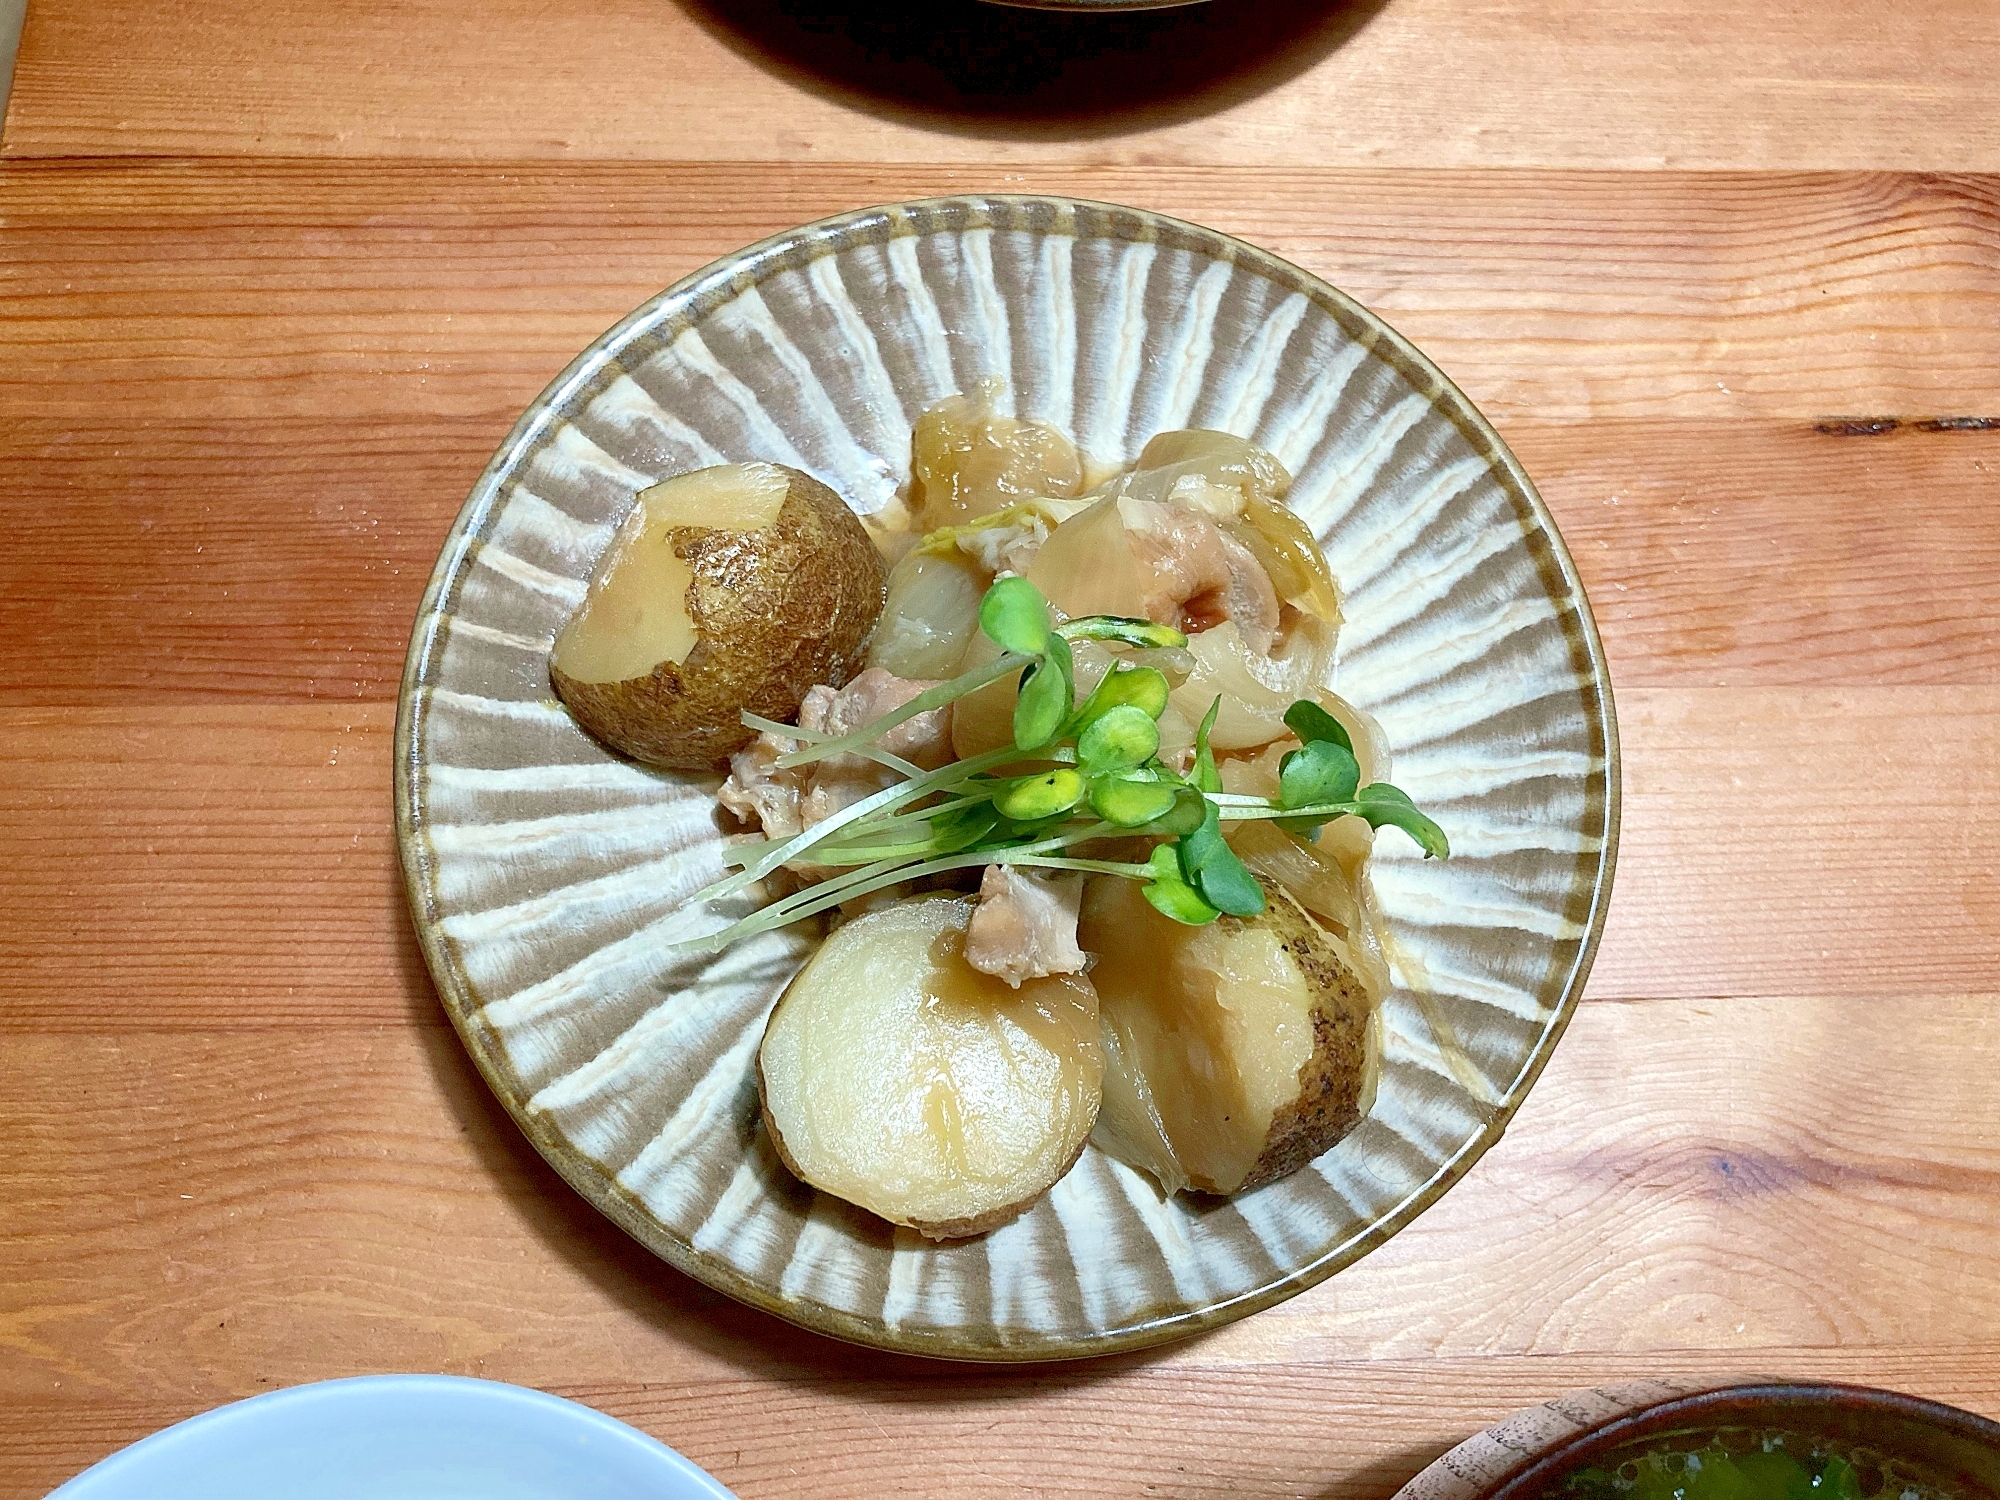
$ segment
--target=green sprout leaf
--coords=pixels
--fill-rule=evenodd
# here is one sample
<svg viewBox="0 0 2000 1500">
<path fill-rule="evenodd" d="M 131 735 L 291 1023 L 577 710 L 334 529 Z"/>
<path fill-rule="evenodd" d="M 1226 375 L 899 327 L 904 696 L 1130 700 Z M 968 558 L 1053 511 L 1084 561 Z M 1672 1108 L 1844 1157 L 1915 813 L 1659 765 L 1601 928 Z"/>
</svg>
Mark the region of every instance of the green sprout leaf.
<svg viewBox="0 0 2000 1500">
<path fill-rule="evenodd" d="M 1187 638 L 1181 631 L 1140 618 L 1099 615 L 1080 617 L 1067 621 L 1057 627 L 1058 633 L 1072 641 L 1086 639 L 1118 641 L 1135 646 L 1177 648 L 1186 646 Z"/>
<path fill-rule="evenodd" d="M 1156 721 L 1139 708 L 1126 703 L 1111 708 L 1091 721 L 1077 739 L 1077 752 L 1080 765 L 1091 775 L 1114 775 L 1135 769 L 1150 761 L 1158 750 L 1160 738 Z"/>
<path fill-rule="evenodd" d="M 1203 824 L 1180 839 L 1178 847 L 1180 866 L 1184 876 L 1191 882 L 1195 881 L 1201 868 L 1216 851 L 1226 847 L 1220 832 L 1219 821 L 1212 808 L 1204 804 Z"/>
<path fill-rule="evenodd" d="M 1068 706 L 1074 703 L 1075 691 L 1074 660 L 1069 642 L 1053 634 L 1047 640 L 1045 651 L 1045 660 L 1057 668 L 1064 679 L 1066 711 Z"/>
<path fill-rule="evenodd" d="M 1856 1468 L 1838 1455 L 1830 1457 L 1821 1473 L 1811 1481 L 1812 1494 L 1827 1500 L 1859 1500 L 1863 1492 Z"/>
<path fill-rule="evenodd" d="M 1209 739 L 1223 699 L 1218 694 L 1199 727 L 1196 738 L 1196 757 L 1191 780 L 1198 789 L 1206 793 L 1216 793 L 1222 791 L 1222 784 Z"/>
<path fill-rule="evenodd" d="M 1327 738 L 1313 738 L 1300 749 L 1287 753 L 1280 761 L 1280 806 L 1301 807 L 1348 801 L 1354 795 L 1359 779 L 1359 768 L 1351 750 Z M 1272 819 L 1276 827 L 1308 839 L 1315 838 L 1326 820 L 1322 817 Z"/>
<path fill-rule="evenodd" d="M 1262 888 L 1221 836 L 1217 812 L 1211 804 L 1206 810 L 1202 826 L 1179 839 L 1179 865 L 1184 879 L 1201 893 L 1206 901 L 1221 911 L 1240 916 L 1256 915 L 1264 910 L 1265 904 Z"/>
<path fill-rule="evenodd" d="M 1016 702 L 1013 719 L 1015 745 L 1021 751 L 1031 751 L 1046 745 L 1054 738 L 1068 715 L 1070 706 L 1069 684 L 1060 669 L 1046 659 L 1029 668 L 1024 675 Z"/>
<path fill-rule="evenodd" d="M 1155 780 L 1125 777 L 1102 777 L 1090 781 L 1089 800 L 1092 808 L 1102 819 L 1121 828 L 1138 828 L 1170 814 L 1175 810 L 1182 794 L 1176 787 Z"/>
<path fill-rule="evenodd" d="M 1211 807 L 1197 790 L 1184 785 L 1175 785 L 1176 799 L 1170 811 L 1135 829 L 1135 833 L 1170 836 L 1182 836 L 1200 829 Z"/>
<path fill-rule="evenodd" d="M 1330 742 L 1351 753 L 1353 749 L 1351 737 L 1343 725 L 1324 709 L 1312 701 L 1302 699 L 1294 702 L 1284 715 L 1284 722 L 1300 740 L 1303 746 L 1309 746 L 1315 742 Z"/>
<path fill-rule="evenodd" d="M 1394 826 L 1408 834 L 1423 850 L 1426 858 L 1449 856 L 1449 845 L 1446 835 L 1434 821 L 1417 809 L 1406 793 L 1387 783 L 1373 783 L 1359 789 L 1354 798 L 1354 810 L 1374 827 Z"/>
<path fill-rule="evenodd" d="M 1173 846 L 1161 845 L 1155 849 L 1148 863 L 1152 878 L 1141 888 L 1144 898 L 1165 916 L 1184 925 L 1200 926 L 1215 920 L 1221 913 L 1182 878 Z"/>
<path fill-rule="evenodd" d="M 1351 750 L 1327 739 L 1314 739 L 1298 750 L 1289 752 L 1280 761 L 1280 805 L 1287 808 L 1350 800 L 1355 794 L 1359 779 L 1359 766 Z"/>
<path fill-rule="evenodd" d="M 1051 632 L 1046 602 L 1038 589 L 1024 577 L 1014 576 L 997 580 L 986 592 L 979 609 L 979 623 L 983 632 L 1006 651 L 1038 656 L 1046 650 Z"/>
<path fill-rule="evenodd" d="M 860 754 L 904 778 L 788 838 L 738 842 L 724 858 L 736 870 L 695 895 L 702 904 L 732 897 L 781 866 L 807 863 L 836 871 L 717 930 L 676 944 L 715 950 L 894 885 L 998 862 L 1070 869 L 1137 880 L 1148 903 L 1177 922 L 1195 925 L 1266 910 L 1264 887 L 1221 836 L 1222 823 L 1263 818 L 1290 832 L 1311 834 L 1328 819 L 1357 813 L 1375 827 L 1400 827 L 1429 857 L 1449 854 L 1445 833 L 1395 786 L 1361 785 L 1350 734 L 1332 715 L 1310 699 L 1294 701 L 1284 720 L 1302 746 L 1280 760 L 1278 799 L 1224 792 L 1212 740 L 1223 700 L 1215 697 L 1199 727 L 1187 775 L 1159 761 L 1159 719 L 1169 704 L 1170 679 L 1132 656 L 1114 663 L 1078 711 L 1071 640 L 1109 641 L 1155 653 L 1163 665 L 1186 644 L 1181 632 L 1135 618 L 1092 616 L 1051 627 L 1051 610 L 1036 587 L 1019 577 L 996 581 L 981 600 L 979 625 L 1004 653 L 842 736 L 794 730 L 799 746 L 777 759 L 780 767 L 806 766 L 840 754 Z M 926 771 L 884 750 L 877 742 L 898 724 L 1001 680 L 1017 680 L 1012 743 Z M 1145 864 L 1130 864 L 1104 845 L 1112 834 L 1158 839 Z M 783 737 L 792 727 L 745 712 L 748 726 Z M 1048 769 L 1021 775 L 1023 760 Z"/>
<path fill-rule="evenodd" d="M 1203 867 L 1198 882 L 1201 892 L 1207 901 L 1225 913 L 1238 916 L 1254 916 L 1264 912 L 1266 904 L 1262 886 L 1225 843 L 1222 855 L 1212 858 Z"/>
<path fill-rule="evenodd" d="M 973 847 L 993 831 L 999 821 L 999 815 L 990 801 L 973 806 L 960 808 L 931 820 L 933 840 L 930 852 L 937 855 L 949 854 Z"/>
<path fill-rule="evenodd" d="M 1115 707 L 1127 705 L 1138 708 L 1156 721 L 1164 711 L 1170 694 L 1170 687 L 1164 675 L 1155 668 L 1119 663 L 1103 677 L 1076 717 L 1080 726 Z"/>
<path fill-rule="evenodd" d="M 1087 788 L 1083 776 L 1073 768 L 1061 767 L 1043 774 L 1020 778 L 1009 783 L 994 797 L 992 806 L 1004 817 L 1019 823 L 1031 823 L 1066 813 L 1083 800 Z"/>
</svg>

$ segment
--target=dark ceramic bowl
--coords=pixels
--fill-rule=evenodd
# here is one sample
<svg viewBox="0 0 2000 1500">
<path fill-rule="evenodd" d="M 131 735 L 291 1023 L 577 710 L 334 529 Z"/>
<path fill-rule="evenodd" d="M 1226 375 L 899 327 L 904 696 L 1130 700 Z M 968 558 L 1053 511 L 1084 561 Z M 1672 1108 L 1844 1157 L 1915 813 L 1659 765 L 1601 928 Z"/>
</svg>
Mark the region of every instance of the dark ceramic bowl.
<svg viewBox="0 0 2000 1500">
<path fill-rule="evenodd" d="M 1021 9 L 1035 9 L 1074 12 L 1125 12 L 1177 8 L 1204 2 L 1206 0 L 986 0 L 986 3 Z"/>
<path fill-rule="evenodd" d="M 1485 1492 L 1485 1500 L 1539 1500 L 1558 1491 L 1572 1473 L 1590 1467 L 1614 1467 L 1640 1452 L 1681 1439 L 1694 1444 L 1728 1431 L 1777 1432 L 1880 1463 L 1905 1480 L 1943 1491 L 1958 1500 L 2000 1500 L 2000 1423 L 1938 1403 L 1875 1389 L 1826 1384 L 1770 1384 L 1741 1386 L 1677 1397 L 1614 1418 L 1556 1444 Z"/>
</svg>

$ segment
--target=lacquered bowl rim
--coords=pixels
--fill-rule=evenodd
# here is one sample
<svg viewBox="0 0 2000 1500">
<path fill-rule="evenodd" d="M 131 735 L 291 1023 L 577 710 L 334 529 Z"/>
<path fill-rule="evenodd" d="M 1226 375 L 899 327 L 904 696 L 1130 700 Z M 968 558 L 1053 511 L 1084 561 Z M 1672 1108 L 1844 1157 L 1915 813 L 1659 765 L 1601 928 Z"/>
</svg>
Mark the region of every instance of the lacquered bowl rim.
<svg viewBox="0 0 2000 1500">
<path fill-rule="evenodd" d="M 1775 1428 L 1785 1428 L 1787 1412 L 1811 1413 L 1837 1409 L 1872 1411 L 1890 1415 L 1982 1445 L 2000 1456 L 2000 1423 L 1945 1403 L 1878 1388 L 1827 1382 L 1773 1382 L 1732 1386 L 1673 1397 L 1624 1413 L 1558 1442 L 1483 1492 L 1480 1500 L 1541 1500 L 1549 1485 L 1569 1471 L 1631 1443 L 1683 1431 L 1767 1421 Z"/>
<path fill-rule="evenodd" d="M 958 1361 L 1016 1363 L 1095 1357 L 1140 1349 L 1192 1336 L 1284 1301 L 1354 1263 L 1400 1230 L 1456 1183 L 1501 1136 L 1538 1078 L 1575 1011 L 1599 945 L 1613 882 L 1620 821 L 1620 755 L 1609 669 L 1581 579 L 1548 509 L 1518 461 L 1474 404 L 1413 344 L 1348 295 L 1277 255 L 1215 230 L 1150 210 L 1058 195 L 969 193 L 880 205 L 830 216 L 760 240 L 677 281 L 598 337 L 531 403 L 480 476 L 447 536 L 418 612 L 399 694 L 395 742 L 394 807 L 405 890 L 419 943 L 447 1014 L 488 1086 L 540 1154 L 584 1199 L 672 1267 L 743 1303 L 830 1337 L 884 1351 Z M 568 419 L 559 412 L 616 368 L 613 352 L 641 332 L 680 317 L 695 318 L 768 276 L 863 242 L 977 226 L 993 217 L 1063 216 L 1079 213 L 1108 216 L 1111 237 L 1161 239 L 1246 269 L 1303 296 L 1402 375 L 1491 466 L 1496 481 L 1534 523 L 1529 542 L 1544 585 L 1558 602 L 1589 729 L 1605 768 L 1603 826 L 1577 952 L 1551 1005 L 1552 1017 L 1485 1127 L 1395 1208 L 1317 1258 L 1242 1294 L 1101 1333 L 1055 1336 L 1018 1332 L 983 1342 L 975 1330 L 891 1326 L 835 1308 L 777 1295 L 760 1281 L 673 1235 L 599 1165 L 526 1110 L 527 1092 L 488 1034 L 472 1020 L 477 1001 L 442 932 L 419 790 L 423 690 L 439 640 L 440 605 L 465 562 L 477 529 L 516 470 Z"/>
</svg>

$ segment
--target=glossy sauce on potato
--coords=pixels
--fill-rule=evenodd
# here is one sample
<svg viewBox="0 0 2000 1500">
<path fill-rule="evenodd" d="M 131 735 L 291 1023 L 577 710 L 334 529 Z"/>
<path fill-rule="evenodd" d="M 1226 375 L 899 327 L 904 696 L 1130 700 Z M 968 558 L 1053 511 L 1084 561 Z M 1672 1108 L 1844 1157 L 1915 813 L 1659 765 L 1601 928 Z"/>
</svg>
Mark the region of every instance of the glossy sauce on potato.
<svg viewBox="0 0 2000 1500">
<path fill-rule="evenodd" d="M 973 901 L 933 896 L 878 909 L 835 930 L 787 989 L 771 1018 L 758 1058 L 765 1117 L 786 1163 L 802 1179 L 892 1221 L 940 1238 L 980 1232 L 1012 1217 L 1067 1172 L 1086 1141 L 1097 1112 L 1102 1070 L 1095 991 L 1080 975 L 1026 981 L 1017 989 L 971 968 L 962 955 Z"/>
</svg>

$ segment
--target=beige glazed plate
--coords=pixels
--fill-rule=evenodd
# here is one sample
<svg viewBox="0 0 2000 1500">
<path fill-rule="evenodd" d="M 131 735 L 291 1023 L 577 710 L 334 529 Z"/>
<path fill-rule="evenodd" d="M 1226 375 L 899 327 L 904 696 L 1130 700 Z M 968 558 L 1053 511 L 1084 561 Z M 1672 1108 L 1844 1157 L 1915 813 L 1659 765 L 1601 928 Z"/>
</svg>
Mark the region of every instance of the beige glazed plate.
<svg viewBox="0 0 2000 1500">
<path fill-rule="evenodd" d="M 483 1075 L 535 1145 L 579 1192 L 667 1262 L 715 1288 L 809 1328 L 878 1347 L 962 1359 L 1049 1360 L 1145 1346 L 1211 1327 L 1282 1300 L 1360 1258 L 1437 1198 L 1496 1140 L 1547 1059 L 1577 1001 L 1604 917 L 1617 833 L 1617 739 L 1602 654 L 1574 568 L 1529 481 L 1485 420 L 1418 352 L 1356 303 L 1281 260 L 1209 230 L 1135 210 L 1039 197 L 966 197 L 862 211 L 808 226 L 740 252 L 666 291 L 596 342 L 530 408 L 479 481 L 443 549 L 414 634 L 400 700 L 396 796 L 401 852 L 417 928 L 442 1000 Z M 1333 686 L 1380 718 L 1394 751 L 1394 779 L 1447 828 L 1454 857 L 1425 863 L 1399 834 L 1382 836 L 1372 870 L 1396 947 L 1381 1083 L 1369 1118 L 1307 1170 L 1232 1200 L 1174 1197 L 1093 1149 L 1029 1214 L 984 1238 L 937 1246 L 799 1185 L 780 1165 L 760 1127 L 752 1064 L 766 1014 L 809 943 L 778 932 L 693 960 L 666 944 L 729 919 L 688 899 L 722 873 L 715 781 L 642 769 L 598 747 L 552 698 L 546 654 L 637 489 L 671 473 L 727 461 L 768 459 L 813 472 L 864 513 L 886 506 L 905 477 L 912 421 L 926 405 L 990 376 L 1022 413 L 1054 422 L 1096 459 L 1129 463 L 1152 432 L 1183 427 L 1226 428 L 1273 450 L 1297 477 L 1291 500 L 1326 546 L 1349 616 Z"/>
</svg>

